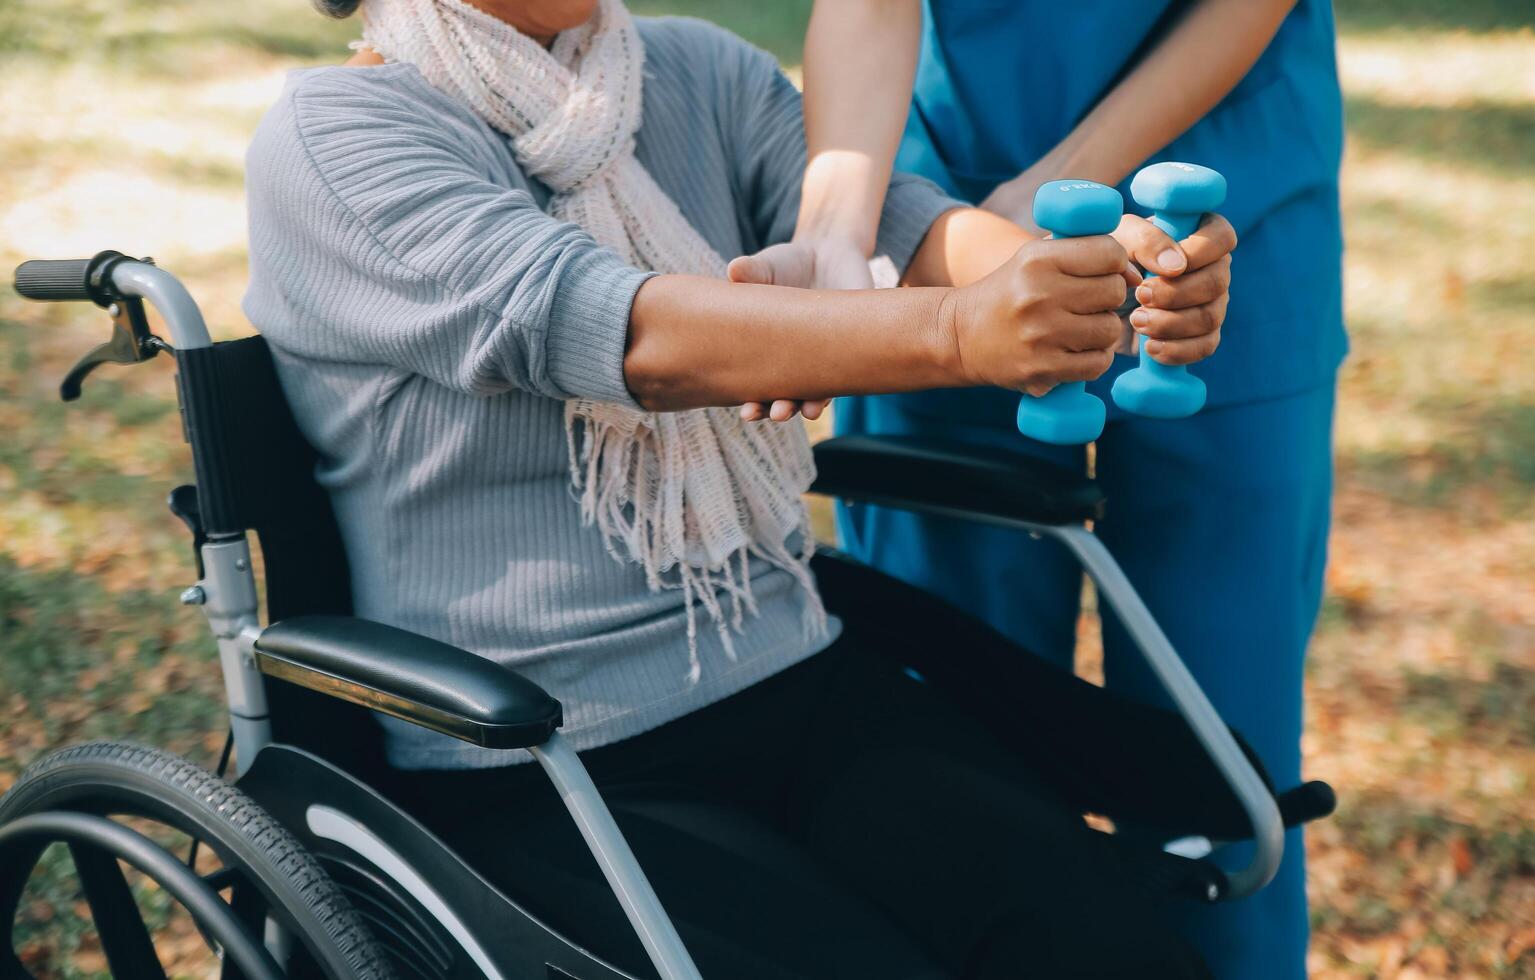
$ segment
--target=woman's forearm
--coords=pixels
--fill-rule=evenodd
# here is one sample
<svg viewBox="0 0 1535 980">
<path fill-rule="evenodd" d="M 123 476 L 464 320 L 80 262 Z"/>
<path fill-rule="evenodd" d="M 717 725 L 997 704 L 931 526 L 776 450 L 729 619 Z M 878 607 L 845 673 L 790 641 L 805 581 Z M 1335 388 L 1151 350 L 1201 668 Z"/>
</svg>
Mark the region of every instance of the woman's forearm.
<svg viewBox="0 0 1535 980">
<path fill-rule="evenodd" d="M 1049 172 L 1036 175 L 1044 180 L 1067 176 L 1093 179 L 1113 185 L 1127 177 L 1132 169 L 1179 137 L 1218 104 L 1245 76 L 1272 39 L 1296 0 L 1200 0 L 1166 38 L 1083 119 L 1076 128 L 1047 156 Z"/>
<path fill-rule="evenodd" d="M 804 70 L 805 92 L 804 110 L 808 153 L 796 238 L 850 239 L 864 255 L 872 254 L 881 210 L 900 135 L 908 111 L 921 33 L 921 6 L 918 0 L 821 0 L 814 7 L 806 40 Z"/>
<path fill-rule="evenodd" d="M 830 290 L 734 283 L 701 277 L 661 275 L 640 286 L 631 305 L 624 371 L 627 387 L 642 406 L 655 412 L 732 405 L 772 398 L 810 400 L 853 394 L 893 393 L 986 384 L 1039 394 L 1058 383 L 1096 378 L 1108 367 L 1123 330 L 1115 312 L 1125 297 L 1127 252 L 1107 235 L 1027 243 L 999 267 L 966 286 L 934 285 L 875 290 Z M 995 217 L 957 208 L 931 227 L 908 271 L 908 282 L 953 282 L 972 274 L 971 258 L 954 253 L 955 240 L 964 237 L 971 218 L 980 230 L 1002 231 Z M 1175 314 L 1179 336 L 1215 328 Z"/>
<path fill-rule="evenodd" d="M 952 290 L 940 288 L 840 291 L 740 284 L 693 276 L 665 275 L 649 279 L 637 292 L 631 310 L 629 340 L 624 364 L 625 380 L 636 399 L 649 410 L 666 411 L 784 398 L 799 400 L 956 386 L 965 383 L 956 365 L 954 340 L 945 322 L 944 305 Z"/>
<path fill-rule="evenodd" d="M 954 339 L 941 307 L 953 288 L 973 285 L 1007 263 L 1031 237 L 1016 225 L 988 212 L 958 207 L 941 215 L 929 229 L 907 268 L 903 284 L 912 288 L 888 290 L 818 290 L 742 284 L 687 276 L 656 276 L 639 289 L 632 307 L 625 375 L 631 391 L 646 408 L 665 410 L 760 401 L 767 397 L 798 400 L 958 386 L 967 383 L 954 359 Z"/>
</svg>

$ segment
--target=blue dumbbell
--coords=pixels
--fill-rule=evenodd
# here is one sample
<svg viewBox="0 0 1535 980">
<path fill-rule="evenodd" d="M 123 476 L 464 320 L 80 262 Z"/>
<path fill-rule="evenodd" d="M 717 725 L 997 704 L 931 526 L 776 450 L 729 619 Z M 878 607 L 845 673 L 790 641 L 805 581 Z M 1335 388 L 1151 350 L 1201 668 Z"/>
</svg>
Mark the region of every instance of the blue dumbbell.
<svg viewBox="0 0 1535 980">
<path fill-rule="evenodd" d="M 1180 243 L 1196 230 L 1203 215 L 1218 208 L 1225 199 L 1228 184 L 1221 174 L 1209 168 L 1185 163 L 1163 162 L 1143 168 L 1131 182 L 1131 196 L 1141 206 L 1152 210 L 1151 222 Z M 1187 417 L 1197 413 L 1206 403 L 1206 386 L 1202 380 L 1188 372 L 1185 366 L 1170 366 L 1159 363 L 1146 353 L 1143 337 L 1138 367 L 1119 376 L 1112 389 L 1112 397 L 1117 406 L 1136 415 L 1166 419 Z"/>
<path fill-rule="evenodd" d="M 1115 230 L 1123 214 L 1123 198 L 1114 188 L 1093 181 L 1075 180 L 1057 180 L 1041 185 L 1034 199 L 1033 216 L 1036 224 L 1058 238 L 1103 235 Z M 1017 410 L 1017 427 L 1022 434 L 1043 442 L 1062 445 L 1085 444 L 1097 438 L 1103 429 L 1107 409 L 1101 400 L 1086 392 L 1083 381 L 1060 384 L 1041 397 L 1023 396 Z"/>
</svg>

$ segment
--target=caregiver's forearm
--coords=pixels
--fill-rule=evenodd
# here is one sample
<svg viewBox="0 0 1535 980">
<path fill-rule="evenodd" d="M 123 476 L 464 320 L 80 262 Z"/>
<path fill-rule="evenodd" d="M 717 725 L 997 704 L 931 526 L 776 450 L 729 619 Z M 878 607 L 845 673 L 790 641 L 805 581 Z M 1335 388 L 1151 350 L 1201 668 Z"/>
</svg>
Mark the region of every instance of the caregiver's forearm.
<svg viewBox="0 0 1535 980">
<path fill-rule="evenodd" d="M 945 327 L 942 306 L 952 291 L 940 288 L 839 291 L 742 284 L 694 276 L 664 275 L 648 279 L 637 292 L 632 306 L 624 375 L 632 394 L 648 410 L 665 411 L 785 398 L 799 400 L 963 385 L 952 335 Z"/>
<path fill-rule="evenodd" d="M 922 16 L 920 0 L 820 0 L 814 7 L 806 37 L 804 71 L 805 90 L 804 113 L 808 154 L 795 238 L 840 238 L 850 240 L 865 257 L 873 252 L 880 215 L 902 127 L 908 112 L 921 32 Z"/>
<path fill-rule="evenodd" d="M 1083 119 L 1047 157 L 1049 173 L 1039 176 L 1089 178 L 1113 185 L 1124 179 L 1139 164 L 1178 138 L 1219 103 L 1251 69 L 1294 5 L 1296 0 L 1200 0 L 1166 38 Z"/>
<path fill-rule="evenodd" d="M 908 286 L 967 286 L 987 276 L 1015 255 L 1022 246 L 1035 239 L 1018 225 L 991 212 L 975 208 L 956 208 L 942 214 L 930 228 L 908 266 L 901 283 Z"/>
</svg>

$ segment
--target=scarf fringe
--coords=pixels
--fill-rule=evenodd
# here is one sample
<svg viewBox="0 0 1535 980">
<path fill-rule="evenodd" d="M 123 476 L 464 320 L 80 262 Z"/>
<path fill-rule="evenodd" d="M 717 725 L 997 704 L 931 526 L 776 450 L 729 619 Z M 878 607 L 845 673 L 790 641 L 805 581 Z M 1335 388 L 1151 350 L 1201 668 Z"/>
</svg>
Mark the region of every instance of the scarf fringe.
<svg viewBox="0 0 1535 980">
<path fill-rule="evenodd" d="M 807 510 L 801 502 L 796 534 L 801 546 L 792 551 L 785 539 L 765 541 L 745 540 L 721 558 L 705 562 L 678 560 L 667 544 L 670 529 L 686 512 L 686 501 L 655 490 L 659 487 L 683 485 L 673 474 L 648 472 L 650 460 L 659 460 L 666 469 L 666 456 L 644 452 L 648 438 L 619 422 L 598 420 L 582 411 L 583 402 L 571 400 L 566 407 L 566 437 L 573 493 L 578 501 L 583 525 L 597 527 L 611 556 L 638 564 L 645 570 L 647 586 L 653 591 L 677 589 L 683 592 L 686 615 L 689 662 L 686 681 L 697 684 L 703 672 L 697 638 L 697 609 L 701 606 L 713 621 L 725 655 L 734 662 L 737 658 L 732 634 L 744 634 L 746 617 L 760 614 L 752 588 L 750 562 L 753 557 L 789 573 L 806 598 L 801 619 L 803 640 L 809 643 L 829 635 L 829 619 L 809 566 L 816 548 Z M 730 601 L 728 615 L 720 600 L 722 595 Z"/>
</svg>

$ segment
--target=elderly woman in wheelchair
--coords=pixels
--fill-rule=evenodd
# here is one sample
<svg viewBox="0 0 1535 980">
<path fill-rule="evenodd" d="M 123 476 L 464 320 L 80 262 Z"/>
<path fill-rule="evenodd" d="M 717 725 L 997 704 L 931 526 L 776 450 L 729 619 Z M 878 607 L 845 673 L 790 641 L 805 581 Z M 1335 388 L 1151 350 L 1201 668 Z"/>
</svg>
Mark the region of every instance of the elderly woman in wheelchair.
<svg viewBox="0 0 1535 980">
<path fill-rule="evenodd" d="M 198 483 L 171 496 L 195 537 L 201 579 L 182 599 L 205 608 L 220 644 L 240 779 L 234 785 L 159 751 L 101 743 L 46 757 L 0 802 L 0 912 L 11 913 L 42 846 L 69 843 L 116 975 L 157 975 L 150 937 L 129 915 L 118 858 L 151 875 L 194 914 L 234 975 L 484 977 L 1175 977 L 1207 974 L 1160 917 L 1175 902 L 1240 899 L 1274 873 L 1283 826 L 1326 813 L 1332 797 L 1320 783 L 1278 796 L 1211 709 L 1112 561 L 1083 526 L 1103 506 L 1090 480 L 1008 455 L 899 439 L 835 439 L 811 451 L 800 426 L 746 421 L 739 404 L 988 383 L 1036 392 L 1103 373 L 1126 334 L 1117 311 L 1138 275 L 1130 260 L 1170 244 L 1152 225 L 1128 218 L 1115 236 L 1041 242 L 912 178 L 892 182 L 878 245 L 910 288 L 827 294 L 770 282 L 783 268 L 740 256 L 789 239 L 804 153 L 798 96 L 768 56 L 698 21 L 632 19 L 616 0 L 366 0 L 363 43 L 349 66 L 294 72 L 249 152 L 252 281 L 245 309 L 262 336 L 213 345 L 193 302 L 169 274 L 116 253 L 19 268 L 17 289 L 36 299 L 90 299 L 113 312 L 115 336 L 70 375 L 66 398 L 96 362 L 141 360 L 172 348 Z M 1143 646 L 1175 710 L 1131 704 L 1052 668 L 924 593 L 814 549 L 801 494 L 806 490 L 1026 527 L 1068 543 Z M 1169 364 L 1213 351 L 1224 306 L 1224 263 L 1173 283 L 1151 330 Z M 213 850 L 221 869 L 202 877 L 111 815 L 158 819 Z M 1228 224 L 1213 215 L 1182 248 L 1220 255 L 1235 245 Z M 248 531 L 262 544 L 268 626 L 261 628 Z M 148 332 L 144 299 L 164 315 L 170 343 Z M 1233 860 L 1210 858 L 1212 843 L 1245 841 Z M 1119 834 L 1089 828 L 1085 811 L 1113 817 Z"/>
</svg>

